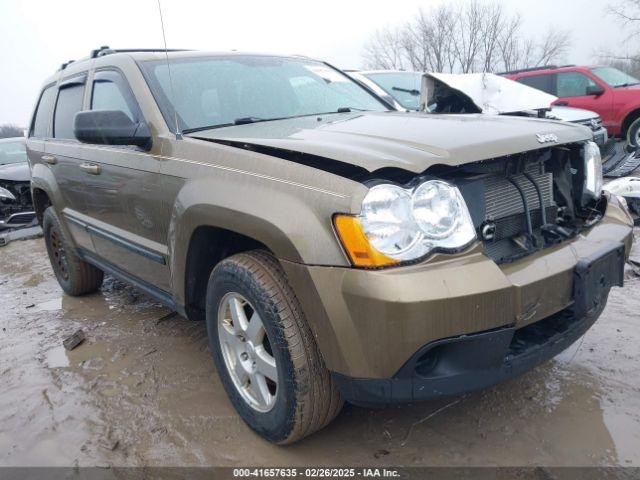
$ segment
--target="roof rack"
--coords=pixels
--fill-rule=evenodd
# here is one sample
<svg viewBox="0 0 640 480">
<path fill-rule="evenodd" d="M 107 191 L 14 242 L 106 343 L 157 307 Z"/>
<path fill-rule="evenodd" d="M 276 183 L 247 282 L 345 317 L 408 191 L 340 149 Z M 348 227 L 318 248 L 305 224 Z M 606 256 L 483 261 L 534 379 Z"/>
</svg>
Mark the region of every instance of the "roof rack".
<svg viewBox="0 0 640 480">
<path fill-rule="evenodd" d="M 498 75 L 515 74 L 528 72 L 542 70 L 549 70 L 576 66 L 573 64 L 569 64 L 565 65 L 550 65 L 520 69 L 511 70 L 497 73 Z"/>
<path fill-rule="evenodd" d="M 68 61 L 63 63 L 59 68 L 59 71 L 63 70 L 69 65 L 74 62 L 76 61 L 74 60 L 68 60 Z"/>
<path fill-rule="evenodd" d="M 167 51 L 170 52 L 189 51 L 186 49 L 172 49 L 150 48 L 144 48 L 122 49 L 112 49 L 108 46 L 102 46 L 97 49 L 91 51 L 90 58 L 95 58 L 111 54 L 118 53 L 124 53 L 147 52 L 152 53 L 154 52 L 163 53 Z"/>
</svg>

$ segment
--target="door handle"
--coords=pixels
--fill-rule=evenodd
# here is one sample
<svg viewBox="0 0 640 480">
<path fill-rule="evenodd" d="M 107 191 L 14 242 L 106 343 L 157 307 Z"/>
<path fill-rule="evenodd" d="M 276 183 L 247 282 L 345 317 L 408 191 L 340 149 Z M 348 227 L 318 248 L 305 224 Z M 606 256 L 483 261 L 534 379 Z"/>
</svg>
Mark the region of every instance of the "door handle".
<svg viewBox="0 0 640 480">
<path fill-rule="evenodd" d="M 79 164 L 79 168 L 85 172 L 92 175 L 99 175 L 101 171 L 101 169 L 99 165 L 86 163 Z"/>
<path fill-rule="evenodd" d="M 49 155 L 42 155 L 41 158 L 43 161 L 51 165 L 55 165 L 57 163 L 57 159 L 55 156 Z"/>
</svg>

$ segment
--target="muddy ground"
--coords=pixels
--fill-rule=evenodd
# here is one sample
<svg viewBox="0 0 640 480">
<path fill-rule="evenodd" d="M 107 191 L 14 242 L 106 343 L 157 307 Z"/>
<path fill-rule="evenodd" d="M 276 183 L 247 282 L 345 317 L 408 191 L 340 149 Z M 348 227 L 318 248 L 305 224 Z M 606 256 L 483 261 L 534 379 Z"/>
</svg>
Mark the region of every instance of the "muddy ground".
<svg viewBox="0 0 640 480">
<path fill-rule="evenodd" d="M 517 379 L 488 390 L 453 399 L 383 410 L 369 410 L 348 406 L 328 428 L 294 446 L 276 447 L 261 440 L 243 424 L 227 399 L 211 361 L 203 324 L 165 315 L 171 312 L 130 287 L 107 278 L 101 292 L 81 299 L 63 295 L 52 274 L 42 240 L 14 242 L 0 250 L 0 465 L 130 466 L 203 465 L 457 465 L 461 466 L 592 465 L 640 466 L 640 279 L 629 272 L 625 289 L 615 289 L 603 316 L 584 338 L 554 360 Z M 64 351 L 62 340 L 80 327 L 85 330 L 88 340 L 71 352 Z"/>
</svg>

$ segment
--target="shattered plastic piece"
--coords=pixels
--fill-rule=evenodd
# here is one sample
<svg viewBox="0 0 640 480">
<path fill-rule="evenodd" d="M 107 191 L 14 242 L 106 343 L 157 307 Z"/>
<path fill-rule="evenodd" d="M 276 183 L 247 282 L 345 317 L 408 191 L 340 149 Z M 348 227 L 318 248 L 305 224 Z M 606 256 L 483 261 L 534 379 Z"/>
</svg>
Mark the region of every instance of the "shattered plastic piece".
<svg viewBox="0 0 640 480">
<path fill-rule="evenodd" d="M 69 351 L 72 350 L 82 343 L 85 339 L 85 334 L 81 328 L 74 333 L 70 336 L 64 339 L 63 344 L 64 348 Z"/>
</svg>

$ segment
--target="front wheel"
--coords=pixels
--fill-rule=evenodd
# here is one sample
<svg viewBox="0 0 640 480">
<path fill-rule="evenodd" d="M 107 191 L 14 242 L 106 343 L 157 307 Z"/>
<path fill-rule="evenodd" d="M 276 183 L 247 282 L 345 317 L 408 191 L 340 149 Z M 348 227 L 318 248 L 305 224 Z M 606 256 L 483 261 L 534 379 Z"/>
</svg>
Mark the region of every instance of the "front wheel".
<svg viewBox="0 0 640 480">
<path fill-rule="evenodd" d="M 634 151 L 640 144 L 640 118 L 636 119 L 629 127 L 627 131 L 627 146 L 631 147 Z"/>
<path fill-rule="evenodd" d="M 292 443 L 324 427 L 340 412 L 343 401 L 325 365 L 300 306 L 277 260 L 266 251 L 254 251 L 230 257 L 218 264 L 210 276 L 207 293 L 206 318 L 209 341 L 214 360 L 224 388 L 237 411 L 250 428 L 269 441 L 281 444 Z"/>
</svg>

